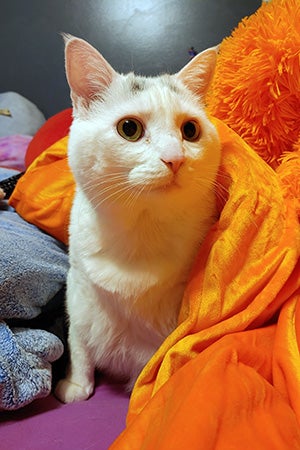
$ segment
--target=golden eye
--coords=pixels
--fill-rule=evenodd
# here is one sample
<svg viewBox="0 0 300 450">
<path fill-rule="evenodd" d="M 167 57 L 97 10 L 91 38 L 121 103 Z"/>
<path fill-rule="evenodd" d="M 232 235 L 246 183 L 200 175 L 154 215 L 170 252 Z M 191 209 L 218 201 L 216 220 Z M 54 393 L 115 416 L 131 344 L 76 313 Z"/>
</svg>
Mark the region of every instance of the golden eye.
<svg viewBox="0 0 300 450">
<path fill-rule="evenodd" d="M 182 124 L 181 130 L 183 138 L 184 139 L 188 141 L 193 142 L 197 141 L 200 138 L 201 134 L 201 128 L 198 122 L 194 120 L 190 120 Z"/>
<path fill-rule="evenodd" d="M 134 142 L 139 140 L 144 134 L 144 129 L 142 123 L 138 120 L 134 118 L 125 118 L 121 120 L 120 120 L 117 125 L 117 130 L 120 136 L 129 141 L 133 141 Z"/>
</svg>

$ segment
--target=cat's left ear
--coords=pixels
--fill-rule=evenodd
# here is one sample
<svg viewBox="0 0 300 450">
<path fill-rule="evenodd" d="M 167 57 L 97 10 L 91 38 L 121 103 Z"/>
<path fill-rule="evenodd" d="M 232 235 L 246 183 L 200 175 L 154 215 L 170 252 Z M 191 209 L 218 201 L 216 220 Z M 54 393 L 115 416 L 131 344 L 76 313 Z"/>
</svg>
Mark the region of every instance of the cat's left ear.
<svg viewBox="0 0 300 450">
<path fill-rule="evenodd" d="M 219 46 L 215 46 L 208 49 L 195 56 L 191 61 L 178 72 L 175 76 L 179 78 L 188 88 L 198 96 L 204 97 L 207 91 L 213 76 L 216 64 L 217 57 Z"/>
<path fill-rule="evenodd" d="M 98 51 L 88 43 L 82 39 L 66 34 L 64 34 L 65 48 L 65 65 L 67 78 L 71 91 L 73 105 L 77 110 L 81 107 L 87 108 L 92 100 L 100 97 L 110 85 L 112 81 L 118 74 Z"/>
</svg>

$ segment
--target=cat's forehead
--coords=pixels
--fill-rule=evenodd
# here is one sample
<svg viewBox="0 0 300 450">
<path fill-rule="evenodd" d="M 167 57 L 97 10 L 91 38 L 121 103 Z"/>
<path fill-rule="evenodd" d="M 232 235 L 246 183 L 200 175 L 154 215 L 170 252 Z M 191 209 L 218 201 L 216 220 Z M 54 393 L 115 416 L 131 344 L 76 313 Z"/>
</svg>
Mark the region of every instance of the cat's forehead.
<svg viewBox="0 0 300 450">
<path fill-rule="evenodd" d="M 176 117 L 183 116 L 201 116 L 202 112 L 202 104 L 196 96 L 180 81 L 176 75 L 170 75 L 166 74 L 155 77 L 145 77 L 132 73 L 118 76 L 108 92 L 108 95 L 104 101 L 106 112 L 110 109 L 117 117 L 129 115 L 140 115 L 148 120 L 152 117 L 156 122 L 158 117 L 171 122 Z"/>
<path fill-rule="evenodd" d="M 146 77 L 137 75 L 133 73 L 126 74 L 126 81 L 131 94 L 135 94 L 143 92 L 150 90 L 154 88 L 158 88 L 162 89 L 165 88 L 169 90 L 174 93 L 179 94 L 181 90 L 179 84 L 172 75 L 167 75 L 167 74 L 155 77 Z"/>
</svg>

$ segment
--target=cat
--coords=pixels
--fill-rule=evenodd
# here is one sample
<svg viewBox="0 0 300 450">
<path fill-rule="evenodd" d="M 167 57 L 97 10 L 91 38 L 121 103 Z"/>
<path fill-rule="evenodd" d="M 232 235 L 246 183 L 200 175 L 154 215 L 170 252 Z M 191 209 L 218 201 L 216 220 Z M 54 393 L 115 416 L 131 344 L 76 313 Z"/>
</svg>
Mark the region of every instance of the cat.
<svg viewBox="0 0 300 450">
<path fill-rule="evenodd" d="M 65 57 L 66 73 L 71 93 L 74 119 L 70 132 L 68 156 L 70 166 L 76 182 L 76 192 L 70 218 L 70 268 L 67 280 L 67 311 L 69 319 L 69 333 L 70 363 L 66 378 L 58 382 L 55 395 L 65 403 L 87 399 L 93 393 L 95 369 L 99 369 L 125 380 L 130 391 L 142 369 L 167 336 L 176 328 L 178 315 L 184 291 L 193 261 L 208 230 L 216 220 L 215 184 L 221 156 L 220 144 L 217 131 L 205 113 L 204 97 L 213 75 L 218 48 L 211 48 L 199 54 L 176 74 L 151 77 L 138 76 L 132 73 L 125 75 L 117 73 L 98 51 L 83 39 L 65 35 Z"/>
</svg>

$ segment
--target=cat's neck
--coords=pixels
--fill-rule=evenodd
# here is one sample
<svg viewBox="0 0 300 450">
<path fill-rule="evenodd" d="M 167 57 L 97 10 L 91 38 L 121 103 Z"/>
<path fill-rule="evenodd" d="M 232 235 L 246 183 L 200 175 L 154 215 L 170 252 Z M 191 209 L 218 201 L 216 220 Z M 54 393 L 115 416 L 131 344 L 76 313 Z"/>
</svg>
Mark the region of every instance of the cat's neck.
<svg viewBox="0 0 300 450">
<path fill-rule="evenodd" d="M 140 206 L 130 209 L 119 205 L 115 207 L 111 206 L 95 209 L 84 200 L 85 205 L 91 210 L 84 217 L 89 217 L 92 225 L 97 234 L 95 238 L 101 251 L 110 253 L 120 259 L 128 260 L 141 259 L 146 261 L 160 257 L 169 259 L 172 252 L 174 257 L 183 257 L 186 249 L 188 253 L 194 250 L 195 245 L 202 240 L 213 222 L 214 209 L 210 206 L 215 202 L 211 200 L 204 205 L 189 205 L 187 200 L 184 205 L 169 202 L 164 208 L 159 208 L 154 205 Z"/>
</svg>

